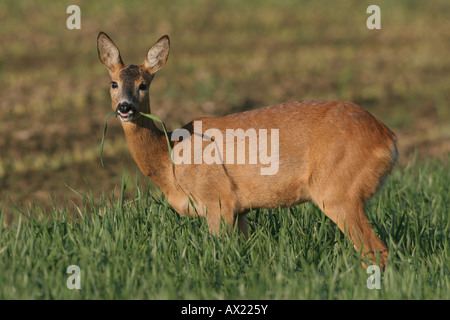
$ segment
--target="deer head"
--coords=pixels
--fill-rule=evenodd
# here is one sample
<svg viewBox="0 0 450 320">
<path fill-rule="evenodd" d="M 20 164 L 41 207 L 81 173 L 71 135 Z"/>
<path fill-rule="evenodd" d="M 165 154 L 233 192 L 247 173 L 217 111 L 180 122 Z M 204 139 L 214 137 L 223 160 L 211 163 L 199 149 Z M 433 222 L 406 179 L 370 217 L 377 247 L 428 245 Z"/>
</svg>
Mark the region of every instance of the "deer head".
<svg viewBox="0 0 450 320">
<path fill-rule="evenodd" d="M 100 32 L 97 39 L 97 47 L 100 60 L 109 71 L 111 78 L 111 86 L 110 91 L 113 110 L 117 112 L 121 120 L 125 122 L 133 121 L 139 118 L 141 112 L 150 113 L 149 87 L 153 78 L 155 73 L 165 65 L 169 54 L 170 41 L 167 35 L 160 38 L 150 49 L 141 65 L 125 65 L 122 59 L 118 48 L 107 34 Z"/>
</svg>

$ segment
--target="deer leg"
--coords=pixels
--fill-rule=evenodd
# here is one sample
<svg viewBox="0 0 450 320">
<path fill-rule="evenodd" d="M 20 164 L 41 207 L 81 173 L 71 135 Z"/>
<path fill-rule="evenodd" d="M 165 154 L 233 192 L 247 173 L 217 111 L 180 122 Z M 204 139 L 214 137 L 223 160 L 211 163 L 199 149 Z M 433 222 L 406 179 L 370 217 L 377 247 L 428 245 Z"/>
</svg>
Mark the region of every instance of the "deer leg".
<svg viewBox="0 0 450 320">
<path fill-rule="evenodd" d="M 387 262 L 388 256 L 388 250 L 384 244 L 376 235 L 364 211 L 364 203 L 343 203 L 343 200 L 337 201 L 329 201 L 323 200 L 317 203 L 326 216 L 336 223 L 341 231 L 349 237 L 353 244 L 356 251 L 361 252 L 364 260 L 369 259 L 372 264 L 378 264 L 383 270 Z M 367 265 L 363 262 L 363 266 L 367 269 Z"/>
<path fill-rule="evenodd" d="M 206 219 L 208 224 L 210 233 L 216 235 L 218 235 L 220 231 L 221 223 L 224 223 L 230 233 L 232 232 L 235 225 L 236 225 L 245 238 L 248 239 L 248 226 L 246 218 L 247 213 L 239 214 L 234 214 L 234 210 L 229 208 L 231 207 L 229 205 L 224 207 L 222 203 L 221 208 L 214 208 L 213 210 L 209 207 L 206 215 Z"/>
<path fill-rule="evenodd" d="M 227 206 L 222 204 L 221 206 L 208 206 L 206 214 L 206 218 L 209 228 L 210 233 L 215 235 L 219 235 L 220 231 L 221 223 L 225 223 L 226 226 L 229 231 L 232 231 L 233 226 L 234 222 L 234 217 L 233 210 Z"/>
<path fill-rule="evenodd" d="M 245 239 L 248 239 L 248 229 L 247 218 L 246 220 L 247 213 L 242 214 L 236 215 L 235 219 L 235 223 L 236 223 L 240 232 L 244 235 Z"/>
</svg>

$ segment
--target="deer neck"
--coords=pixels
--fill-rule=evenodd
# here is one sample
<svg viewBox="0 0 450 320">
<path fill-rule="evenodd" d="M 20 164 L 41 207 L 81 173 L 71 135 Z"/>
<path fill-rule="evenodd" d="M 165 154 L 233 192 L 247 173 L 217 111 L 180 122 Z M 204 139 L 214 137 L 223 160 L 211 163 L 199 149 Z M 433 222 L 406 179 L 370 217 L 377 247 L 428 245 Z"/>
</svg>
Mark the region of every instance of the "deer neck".
<svg viewBox="0 0 450 320">
<path fill-rule="evenodd" d="M 171 164 L 167 144 L 164 133 L 158 129 L 152 120 L 143 116 L 141 116 L 132 122 L 122 122 L 123 129 L 133 158 L 143 173 L 152 179 L 162 190 L 164 192 L 170 182 L 173 175 L 171 168 Z"/>
</svg>

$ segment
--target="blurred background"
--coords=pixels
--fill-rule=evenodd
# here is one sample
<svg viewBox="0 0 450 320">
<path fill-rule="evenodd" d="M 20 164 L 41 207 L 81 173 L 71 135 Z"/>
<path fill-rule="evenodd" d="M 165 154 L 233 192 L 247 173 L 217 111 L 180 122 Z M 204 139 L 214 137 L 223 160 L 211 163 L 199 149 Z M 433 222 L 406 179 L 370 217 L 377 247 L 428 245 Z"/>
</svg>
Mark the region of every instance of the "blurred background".
<svg viewBox="0 0 450 320">
<path fill-rule="evenodd" d="M 110 117 L 104 152 L 105 169 L 100 166 L 100 145 L 106 114 L 111 111 L 109 92 L 110 79 L 106 69 L 97 59 L 96 38 L 99 31 L 105 31 L 119 46 L 125 64 L 140 64 L 151 45 L 165 33 L 171 37 L 171 53 L 167 64 L 156 76 L 151 87 L 152 112 L 167 123 L 168 129 L 172 130 L 199 116 L 219 116 L 292 100 L 325 99 L 351 101 L 364 107 L 392 129 L 399 137 L 400 166 L 428 158 L 446 157 L 450 149 L 450 4 L 448 0 L 418 1 L 316 1 L 270 0 L 248 1 L 179 0 L 163 1 L 26 1 L 1 0 L 0 5 L 0 110 L 2 117 L 0 128 L 0 206 L 10 221 L 15 214 L 11 204 L 25 213 L 35 206 L 47 210 L 53 206 L 66 208 L 70 211 L 80 204 L 80 196 L 68 187 L 85 194 L 92 193 L 95 199 L 104 194 L 108 197 L 119 190 L 124 172 L 130 182 L 127 191 L 132 198 L 136 177 L 145 182 L 129 153 L 119 119 Z M 381 9 L 381 30 L 370 30 L 366 27 L 367 7 L 376 3 Z M 81 8 L 81 30 L 70 30 L 66 28 L 67 7 L 74 4 Z"/>
</svg>

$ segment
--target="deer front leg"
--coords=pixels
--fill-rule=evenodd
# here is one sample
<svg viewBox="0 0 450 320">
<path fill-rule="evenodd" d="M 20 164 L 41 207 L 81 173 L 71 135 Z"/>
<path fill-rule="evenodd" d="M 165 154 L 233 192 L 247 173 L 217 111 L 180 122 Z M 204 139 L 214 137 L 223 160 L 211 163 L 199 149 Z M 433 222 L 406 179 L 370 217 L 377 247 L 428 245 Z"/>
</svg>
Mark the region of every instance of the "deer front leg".
<svg viewBox="0 0 450 320">
<path fill-rule="evenodd" d="M 210 233 L 215 235 L 219 235 L 221 226 L 222 223 L 226 226 L 226 230 L 231 233 L 235 225 L 237 224 L 238 228 L 243 234 L 247 239 L 248 235 L 248 229 L 246 219 L 246 214 L 237 215 L 232 205 L 221 203 L 221 205 L 208 206 L 206 212 L 206 218 L 209 228 Z"/>
<path fill-rule="evenodd" d="M 216 206 L 208 206 L 206 213 L 206 218 L 209 228 L 209 232 L 214 235 L 219 235 L 220 231 L 221 223 L 224 223 L 229 231 L 231 231 L 233 224 L 234 219 L 233 218 L 233 214 L 231 210 L 223 208 Z"/>
<path fill-rule="evenodd" d="M 244 235 L 245 239 L 248 239 L 248 229 L 247 218 L 246 220 L 247 213 L 242 214 L 236 215 L 235 220 L 235 224 L 237 224 L 239 231 Z"/>
</svg>

